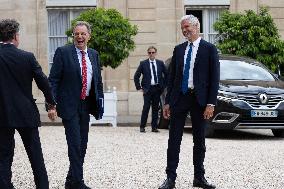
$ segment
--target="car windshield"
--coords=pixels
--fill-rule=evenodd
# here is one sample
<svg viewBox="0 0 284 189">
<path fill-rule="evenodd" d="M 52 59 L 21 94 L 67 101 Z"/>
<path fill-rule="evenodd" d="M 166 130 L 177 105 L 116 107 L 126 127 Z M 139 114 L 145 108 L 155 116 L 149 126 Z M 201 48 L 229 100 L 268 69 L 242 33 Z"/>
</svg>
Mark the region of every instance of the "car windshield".
<svg viewBox="0 0 284 189">
<path fill-rule="evenodd" d="M 220 60 L 220 79 L 223 80 L 254 80 L 271 81 L 275 81 L 274 77 L 263 67 L 257 64 L 249 63 L 243 61 L 229 60 Z"/>
</svg>

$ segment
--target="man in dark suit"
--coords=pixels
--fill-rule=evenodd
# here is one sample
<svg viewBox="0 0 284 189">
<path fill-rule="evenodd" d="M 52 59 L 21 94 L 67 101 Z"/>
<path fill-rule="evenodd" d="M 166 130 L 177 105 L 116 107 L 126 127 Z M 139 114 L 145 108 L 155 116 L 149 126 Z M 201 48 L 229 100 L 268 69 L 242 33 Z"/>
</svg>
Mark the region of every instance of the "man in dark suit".
<svg viewBox="0 0 284 189">
<path fill-rule="evenodd" d="M 49 76 L 49 80 L 51 84 L 53 94 L 56 100 L 58 114 L 62 119 L 63 124 L 65 128 L 65 133 L 68 146 L 68 153 L 70 164 L 65 184 L 65 189 L 88 189 L 83 180 L 83 164 L 87 146 L 88 138 L 90 114 L 94 115 L 97 119 L 101 119 L 103 112 L 103 87 L 101 75 L 101 70 L 99 62 L 99 54 L 93 49 L 87 48 L 87 44 L 91 36 L 91 29 L 89 23 L 82 21 L 78 21 L 73 28 L 73 40 L 74 44 L 60 47 L 56 50 L 53 61 L 53 65 Z"/>
<path fill-rule="evenodd" d="M 152 132 L 159 132 L 157 128 L 159 104 L 160 100 L 160 96 L 164 89 L 166 81 L 167 73 L 166 68 L 163 61 L 154 58 L 156 57 L 157 50 L 154 46 L 150 46 L 147 51 L 150 58 L 140 62 L 140 64 L 135 73 L 134 78 L 135 85 L 137 90 L 143 91 L 144 103 L 141 117 L 140 128 L 140 132 L 145 132 L 145 129 L 147 121 L 149 110 L 152 104 L 152 120 L 151 124 L 152 128 Z M 140 78 L 141 74 L 143 75 L 142 81 L 140 84 Z"/>
<path fill-rule="evenodd" d="M 216 102 L 219 83 L 219 75 L 220 69 L 219 60 L 216 48 L 213 44 L 207 42 L 199 37 L 199 32 L 200 24 L 197 18 L 192 15 L 187 15 L 181 18 L 181 29 L 183 34 L 187 39 L 188 41 L 176 46 L 173 53 L 167 89 L 168 92 L 166 96 L 163 114 L 166 119 L 171 118 L 168 143 L 167 158 L 167 166 L 166 170 L 167 178 L 159 188 L 160 189 L 171 189 L 175 187 L 175 181 L 177 176 L 176 171 L 179 161 L 180 146 L 186 117 L 189 111 L 191 117 L 193 133 L 193 153 L 194 175 L 193 186 L 208 189 L 213 189 L 216 187 L 208 183 L 204 176 L 205 172 L 203 163 L 204 161 L 206 148 L 205 145 L 205 134 L 206 120 L 212 117 Z"/>
<path fill-rule="evenodd" d="M 11 181 L 12 175 L 11 167 L 13 161 L 15 142 L 14 138 L 15 130 L 19 132 L 32 167 L 36 188 L 41 189 L 48 189 L 49 187 L 48 178 L 44 162 L 39 135 L 38 127 L 40 126 L 40 116 L 32 94 L 32 81 L 34 80 L 39 88 L 44 94 L 49 110 L 49 116 L 53 121 L 56 115 L 55 108 L 55 103 L 53 99 L 47 77 L 44 74 L 40 66 L 32 53 L 21 50 L 17 48 L 19 44 L 19 24 L 16 20 L 6 19 L 0 21 L 0 41 L 3 41 L 0 48 L 0 121 L 0 189 L 14 189 L 13 185 Z"/>
</svg>

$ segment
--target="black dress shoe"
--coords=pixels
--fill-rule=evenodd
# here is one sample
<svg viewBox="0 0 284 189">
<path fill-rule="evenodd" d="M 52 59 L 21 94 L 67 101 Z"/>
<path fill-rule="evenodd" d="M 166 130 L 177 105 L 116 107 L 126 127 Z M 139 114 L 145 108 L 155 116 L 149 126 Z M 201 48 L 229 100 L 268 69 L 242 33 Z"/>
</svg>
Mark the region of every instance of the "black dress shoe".
<svg viewBox="0 0 284 189">
<path fill-rule="evenodd" d="M 12 183 L 11 184 L 10 188 L 12 189 L 16 189 L 15 188 Z"/>
<path fill-rule="evenodd" d="M 152 129 L 152 132 L 158 132 L 160 131 L 156 128 Z"/>
<path fill-rule="evenodd" d="M 140 127 L 140 131 L 141 133 L 145 133 L 145 131 L 146 133 L 145 128 Z"/>
<path fill-rule="evenodd" d="M 72 181 L 70 179 L 66 178 L 65 185 L 65 189 L 71 189 Z"/>
<path fill-rule="evenodd" d="M 208 183 L 206 179 L 205 178 L 197 179 L 199 178 L 194 178 L 193 183 L 193 187 L 199 187 L 205 189 L 214 189 L 217 187 L 213 185 Z"/>
<path fill-rule="evenodd" d="M 69 189 L 91 189 L 91 188 L 85 185 L 84 182 L 74 182 L 71 184 L 71 188 Z"/>
<path fill-rule="evenodd" d="M 159 188 L 160 189 L 174 189 L 175 187 L 175 182 L 169 178 L 167 178 Z"/>
</svg>

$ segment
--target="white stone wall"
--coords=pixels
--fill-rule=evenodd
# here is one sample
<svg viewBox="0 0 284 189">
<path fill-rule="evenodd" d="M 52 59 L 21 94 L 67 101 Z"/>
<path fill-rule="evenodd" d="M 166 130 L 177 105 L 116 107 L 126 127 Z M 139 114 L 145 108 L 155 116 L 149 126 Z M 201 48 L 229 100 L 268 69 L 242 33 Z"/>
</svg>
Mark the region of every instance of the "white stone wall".
<svg viewBox="0 0 284 189">
<path fill-rule="evenodd" d="M 136 48 L 130 55 L 118 68 L 114 70 L 110 68 L 104 68 L 103 73 L 103 78 L 105 86 L 113 86 L 117 87 L 118 103 L 117 107 L 118 115 L 118 121 L 123 123 L 132 122 L 139 122 L 143 103 L 143 98 L 141 93 L 137 92 L 134 85 L 133 76 L 140 61 L 147 58 L 146 49 L 151 45 L 156 46 L 158 50 L 157 59 L 165 60 L 171 56 L 174 46 L 180 42 L 182 38 L 180 30 L 179 20 L 184 13 L 184 3 L 197 2 L 189 0 L 96 0 L 97 7 L 115 8 L 121 12 L 123 16 L 129 18 L 130 22 L 137 25 L 139 29 L 137 36 L 135 36 Z M 54 3 L 54 0 L 0 0 L 0 18 L 15 18 L 21 23 L 21 43 L 20 48 L 33 52 L 36 56 L 45 73 L 48 74 L 48 62 L 47 55 L 48 51 L 47 22 L 47 16 L 46 3 Z M 282 38 L 284 38 L 284 16 L 282 13 L 284 10 L 284 0 L 230 0 L 230 10 L 233 12 L 241 12 L 248 9 L 258 10 L 260 6 L 264 5 L 269 6 L 270 12 L 276 23 L 280 31 Z M 46 115 L 42 105 L 43 99 L 42 94 L 38 89 L 34 87 L 34 95 L 38 100 L 41 112 Z M 228 0 L 218 0 L 219 3 L 226 2 Z M 198 0 L 200 2 L 206 3 L 208 1 Z M 94 0 L 89 2 L 96 2 Z"/>
</svg>

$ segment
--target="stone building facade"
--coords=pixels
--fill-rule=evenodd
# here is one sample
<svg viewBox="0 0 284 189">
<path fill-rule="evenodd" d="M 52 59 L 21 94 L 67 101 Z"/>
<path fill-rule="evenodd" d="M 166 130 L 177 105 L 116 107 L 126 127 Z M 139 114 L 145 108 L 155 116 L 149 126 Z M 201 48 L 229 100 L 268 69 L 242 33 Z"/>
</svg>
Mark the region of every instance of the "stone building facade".
<svg viewBox="0 0 284 189">
<path fill-rule="evenodd" d="M 54 51 L 56 47 L 64 44 L 67 39 L 62 28 L 70 26 L 70 20 L 78 15 L 83 10 L 96 7 L 113 8 L 117 9 L 132 23 L 137 25 L 139 29 L 137 36 L 135 36 L 136 48 L 130 55 L 117 69 L 103 68 L 103 79 L 106 90 L 108 86 L 117 88 L 118 100 L 117 108 L 118 114 L 118 122 L 122 123 L 139 122 L 143 101 L 142 94 L 136 91 L 133 80 L 133 76 L 140 61 L 147 58 L 146 49 L 151 45 L 157 46 L 158 52 L 157 58 L 164 60 L 169 58 L 175 45 L 183 41 L 180 29 L 180 19 L 182 15 L 189 13 L 198 15 L 202 22 L 202 36 L 206 39 L 213 42 L 214 32 L 212 25 L 222 10 L 227 9 L 233 12 L 241 12 L 248 9 L 258 11 L 260 6 L 268 6 L 281 35 L 284 39 L 284 16 L 282 13 L 284 10 L 284 0 L 218 0 L 71 0 L 4 0 L 0 0 L 0 19 L 5 18 L 15 18 L 21 23 L 21 43 L 20 48 L 34 53 L 47 76 L 51 65 Z M 33 92 L 43 116 L 43 120 L 46 120 L 43 105 L 43 100 L 42 93 L 35 87 Z"/>
</svg>

